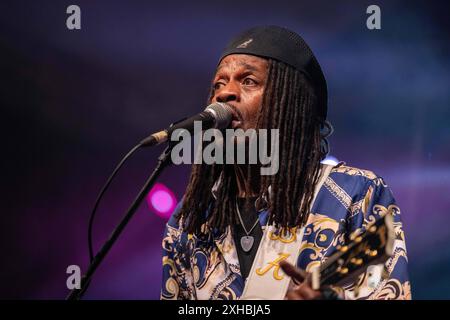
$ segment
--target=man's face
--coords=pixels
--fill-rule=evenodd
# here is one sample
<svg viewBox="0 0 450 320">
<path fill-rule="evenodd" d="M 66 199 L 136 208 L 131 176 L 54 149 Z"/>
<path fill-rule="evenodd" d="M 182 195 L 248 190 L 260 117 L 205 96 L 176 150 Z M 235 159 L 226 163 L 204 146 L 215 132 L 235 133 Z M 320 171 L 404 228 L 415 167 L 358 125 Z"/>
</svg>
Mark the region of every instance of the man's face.
<svg viewBox="0 0 450 320">
<path fill-rule="evenodd" d="M 250 55 L 240 54 L 232 54 L 224 58 L 218 67 L 213 81 L 214 89 L 214 95 L 211 102 L 222 102 L 227 103 L 232 106 L 234 113 L 232 124 L 233 129 L 240 128 L 244 130 L 257 127 L 256 126 L 258 112 L 262 104 L 263 94 L 267 79 L 268 61 L 262 58 Z"/>
</svg>

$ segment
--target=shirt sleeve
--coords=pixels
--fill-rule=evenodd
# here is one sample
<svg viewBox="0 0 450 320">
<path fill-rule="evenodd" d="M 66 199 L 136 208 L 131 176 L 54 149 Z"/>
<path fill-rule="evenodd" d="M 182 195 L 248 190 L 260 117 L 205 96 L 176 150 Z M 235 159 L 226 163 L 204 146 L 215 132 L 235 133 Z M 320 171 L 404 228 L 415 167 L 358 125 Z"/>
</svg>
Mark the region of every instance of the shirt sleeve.
<svg viewBox="0 0 450 320">
<path fill-rule="evenodd" d="M 164 233 L 162 244 L 162 275 L 161 300 L 175 300 L 192 299 L 192 292 L 189 285 L 190 274 L 189 267 L 186 263 L 188 261 L 187 254 L 183 239 L 183 233 L 179 227 L 175 217 L 180 208 L 180 203 L 175 210 L 166 226 Z"/>
<path fill-rule="evenodd" d="M 409 277 L 407 267 L 408 260 L 405 242 L 405 238 L 401 218 L 401 211 L 394 198 L 392 192 L 381 177 L 379 177 L 369 180 L 360 199 L 360 209 L 348 218 L 349 234 L 358 231 L 365 232 L 367 225 L 385 216 L 386 212 L 393 214 L 395 236 L 393 252 L 390 258 L 383 264 L 371 266 L 361 275 L 355 283 L 341 289 L 341 294 L 347 299 L 361 299 L 384 300 L 396 299 L 401 300 L 407 300 L 411 299 L 411 293 Z"/>
</svg>

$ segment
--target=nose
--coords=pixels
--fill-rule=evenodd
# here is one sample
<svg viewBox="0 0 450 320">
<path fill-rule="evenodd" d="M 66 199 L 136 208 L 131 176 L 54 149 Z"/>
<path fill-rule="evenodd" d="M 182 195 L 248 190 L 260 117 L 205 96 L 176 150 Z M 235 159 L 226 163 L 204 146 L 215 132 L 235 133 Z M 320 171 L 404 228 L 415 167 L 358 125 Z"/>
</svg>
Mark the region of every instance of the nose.
<svg viewBox="0 0 450 320">
<path fill-rule="evenodd" d="M 224 86 L 222 86 L 222 88 L 218 90 L 216 90 L 215 97 L 216 101 L 225 103 L 227 102 L 234 101 L 238 102 L 240 99 L 240 94 L 239 87 L 231 81 Z"/>
</svg>

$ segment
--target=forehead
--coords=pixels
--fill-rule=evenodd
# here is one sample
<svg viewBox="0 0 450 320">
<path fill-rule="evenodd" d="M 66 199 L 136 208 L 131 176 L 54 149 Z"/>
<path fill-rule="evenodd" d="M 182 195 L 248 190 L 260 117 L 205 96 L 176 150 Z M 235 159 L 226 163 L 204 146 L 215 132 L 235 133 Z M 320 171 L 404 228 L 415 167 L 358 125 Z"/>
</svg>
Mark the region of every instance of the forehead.
<svg viewBox="0 0 450 320">
<path fill-rule="evenodd" d="M 222 59 L 218 67 L 217 68 L 216 73 L 226 71 L 236 71 L 242 69 L 247 69 L 251 71 L 260 72 L 266 72 L 268 67 L 268 61 L 263 58 L 251 55 L 243 54 L 231 54 Z"/>
</svg>

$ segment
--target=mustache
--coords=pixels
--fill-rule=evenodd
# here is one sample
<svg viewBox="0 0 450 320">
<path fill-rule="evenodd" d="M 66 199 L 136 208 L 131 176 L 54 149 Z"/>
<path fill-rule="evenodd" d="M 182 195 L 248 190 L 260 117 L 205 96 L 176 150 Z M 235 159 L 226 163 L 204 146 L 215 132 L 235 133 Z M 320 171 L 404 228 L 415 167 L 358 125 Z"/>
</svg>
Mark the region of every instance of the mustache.
<svg viewBox="0 0 450 320">
<path fill-rule="evenodd" d="M 230 106 L 234 112 L 234 116 L 236 116 L 238 121 L 243 121 L 243 116 L 240 110 L 234 105 L 230 103 L 225 103 Z"/>
</svg>

